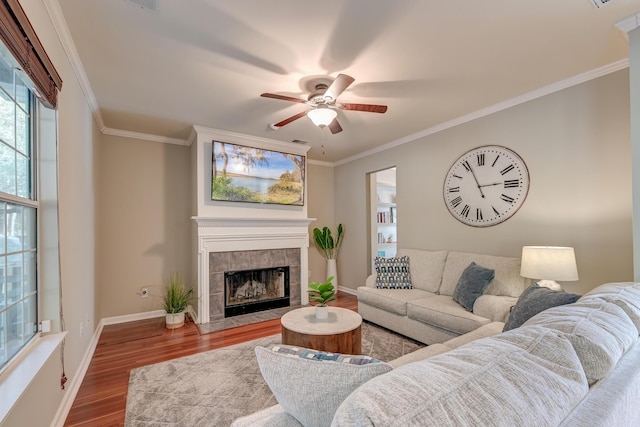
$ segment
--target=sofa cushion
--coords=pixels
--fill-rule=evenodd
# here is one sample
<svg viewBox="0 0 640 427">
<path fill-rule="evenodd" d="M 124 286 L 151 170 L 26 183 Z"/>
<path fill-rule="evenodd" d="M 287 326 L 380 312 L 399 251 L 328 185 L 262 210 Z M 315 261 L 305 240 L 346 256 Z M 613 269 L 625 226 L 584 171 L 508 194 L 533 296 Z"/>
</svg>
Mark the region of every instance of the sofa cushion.
<svg viewBox="0 0 640 427">
<path fill-rule="evenodd" d="M 546 287 L 542 287 L 535 283 L 524 291 L 517 301 L 504 326 L 504 332 L 518 327 L 535 315 L 547 309 L 558 306 L 576 302 L 580 297 L 580 295 L 553 290 Z"/>
<path fill-rule="evenodd" d="M 275 344 L 267 347 L 257 346 L 255 350 L 261 373 L 280 405 L 303 425 L 322 427 L 329 425 L 337 409 L 344 399 L 355 389 L 373 377 L 391 371 L 392 367 L 383 362 L 364 356 L 337 355 L 325 353 L 293 346 Z"/>
<path fill-rule="evenodd" d="M 635 326 L 623 310 L 616 305 L 605 301 L 596 305 L 593 301 L 583 305 L 579 302 L 572 304 L 551 308 L 540 313 L 525 322 L 523 326 L 539 326 L 563 333 L 571 342 L 581 362 L 590 384 L 602 379 L 616 364 L 621 357 L 638 340 L 638 334 Z"/>
<path fill-rule="evenodd" d="M 421 348 L 417 350 L 404 355 L 389 362 L 389 363 L 394 369 L 401 366 L 411 363 L 423 360 L 430 357 L 447 352 L 451 350 L 451 348 L 443 344 L 439 343 L 435 343 Z"/>
<path fill-rule="evenodd" d="M 610 283 L 596 287 L 581 298 L 580 302 L 593 298 L 599 298 L 617 305 L 623 309 L 631 319 L 640 333 L 640 283 L 635 284 L 630 282 L 625 282 L 621 283 Z"/>
<path fill-rule="evenodd" d="M 362 286 L 357 288 L 358 294 L 358 301 L 402 316 L 407 316 L 407 302 L 435 296 L 437 295 L 418 289 L 381 289 Z"/>
<path fill-rule="evenodd" d="M 407 316 L 412 319 L 438 327 L 455 333 L 462 334 L 469 332 L 476 329 L 481 326 L 490 322 L 490 320 L 476 315 L 467 311 L 453 300 L 452 296 L 440 295 L 435 295 L 432 297 L 407 302 Z"/>
<path fill-rule="evenodd" d="M 542 328 L 530 328 L 511 331 L 501 335 L 476 341 L 472 344 L 414 363 L 402 366 L 389 373 L 372 379 L 353 392 L 336 411 L 332 426 L 521 426 L 557 426 L 588 392 L 588 384 L 572 345 L 564 336 Z"/>
<path fill-rule="evenodd" d="M 472 331 L 449 340 L 444 343 L 443 344 L 452 349 L 457 348 L 479 339 L 497 335 L 501 333 L 504 325 L 504 322 L 491 322 L 480 327 Z"/>
<path fill-rule="evenodd" d="M 296 427 L 304 427 L 294 417 L 287 413 L 281 405 L 278 404 L 239 418 L 233 421 L 230 427 Z"/>
<path fill-rule="evenodd" d="M 408 256 L 404 256 L 400 257 L 388 258 L 380 257 L 376 257 L 374 262 L 376 273 L 376 288 L 393 289 L 411 289 L 412 287 L 410 269 L 410 261 Z"/>
<path fill-rule="evenodd" d="M 472 262 L 463 272 L 459 279 L 453 294 L 453 300 L 458 303 L 468 311 L 473 311 L 473 306 L 478 297 L 482 296 L 495 275 L 495 271 L 476 264 L 475 262 Z"/>
<path fill-rule="evenodd" d="M 479 297 L 475 302 L 473 308 L 473 313 L 479 316 L 484 317 L 496 322 L 506 322 L 510 313 L 510 312 L 517 302 L 517 298 L 513 297 L 490 295 L 485 294 Z"/>
<path fill-rule="evenodd" d="M 501 295 L 505 296 L 518 297 L 528 285 L 524 278 L 520 276 L 520 259 L 514 258 L 450 251 L 445 264 L 441 285 L 438 293 L 446 295 L 452 296 L 458 281 L 463 271 L 471 262 L 475 262 L 480 265 L 495 270 L 495 276 L 486 293 L 492 295 Z"/>
<path fill-rule="evenodd" d="M 445 263 L 448 251 L 434 251 L 415 249 L 406 249 L 400 248 L 397 252 L 397 256 L 409 256 L 410 260 L 412 281 L 413 287 L 435 293 L 437 293 L 440 287 Z"/>
</svg>

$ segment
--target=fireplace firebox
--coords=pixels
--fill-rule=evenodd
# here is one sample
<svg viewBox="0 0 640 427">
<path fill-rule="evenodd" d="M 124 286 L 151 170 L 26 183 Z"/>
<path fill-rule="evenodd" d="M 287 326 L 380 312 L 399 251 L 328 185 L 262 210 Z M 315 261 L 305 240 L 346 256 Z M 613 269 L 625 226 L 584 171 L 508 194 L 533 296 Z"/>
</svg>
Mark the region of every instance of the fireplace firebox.
<svg viewBox="0 0 640 427">
<path fill-rule="evenodd" d="M 224 317 L 229 317 L 266 310 L 290 306 L 290 282 L 288 265 L 279 267 L 232 271 L 225 271 L 224 276 L 225 289 L 224 308 Z"/>
</svg>

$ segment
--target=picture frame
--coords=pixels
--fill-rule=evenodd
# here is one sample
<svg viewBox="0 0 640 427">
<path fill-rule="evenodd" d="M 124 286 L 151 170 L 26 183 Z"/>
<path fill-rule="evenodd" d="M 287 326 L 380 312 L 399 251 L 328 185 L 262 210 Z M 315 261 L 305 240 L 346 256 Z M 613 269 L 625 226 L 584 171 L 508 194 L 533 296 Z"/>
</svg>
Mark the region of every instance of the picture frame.
<svg viewBox="0 0 640 427">
<path fill-rule="evenodd" d="M 213 140 L 212 148 L 211 201 L 217 201 L 270 204 L 300 206 L 304 206 L 305 190 L 305 177 L 306 157 L 301 155 Z"/>
</svg>

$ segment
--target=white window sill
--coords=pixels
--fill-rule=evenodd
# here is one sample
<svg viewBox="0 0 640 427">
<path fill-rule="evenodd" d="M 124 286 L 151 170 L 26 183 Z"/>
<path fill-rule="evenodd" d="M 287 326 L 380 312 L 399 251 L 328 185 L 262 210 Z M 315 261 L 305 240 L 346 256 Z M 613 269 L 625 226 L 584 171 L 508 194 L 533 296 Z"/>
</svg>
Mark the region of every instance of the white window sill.
<svg viewBox="0 0 640 427">
<path fill-rule="evenodd" d="M 11 362 L 9 368 L 0 375 L 0 393 L 3 397 L 0 401 L 0 425 L 3 422 L 21 396 L 25 391 L 49 358 L 58 347 L 66 335 L 66 332 L 50 334 L 39 337 L 20 354 L 17 359 Z"/>
</svg>

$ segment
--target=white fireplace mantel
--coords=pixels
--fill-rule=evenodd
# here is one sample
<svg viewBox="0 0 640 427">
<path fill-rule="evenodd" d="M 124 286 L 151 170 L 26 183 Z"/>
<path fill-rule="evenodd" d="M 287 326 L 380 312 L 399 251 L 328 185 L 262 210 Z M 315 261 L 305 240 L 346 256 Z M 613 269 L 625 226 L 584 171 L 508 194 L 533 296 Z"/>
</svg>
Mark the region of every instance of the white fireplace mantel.
<svg viewBox="0 0 640 427">
<path fill-rule="evenodd" d="M 249 218 L 217 217 L 203 217 L 195 216 L 191 219 L 195 221 L 199 228 L 204 227 L 308 227 L 310 223 L 316 220 L 315 218 Z"/>
<path fill-rule="evenodd" d="M 195 216 L 191 218 L 197 226 L 198 291 L 198 323 L 205 323 L 209 321 L 210 314 L 209 297 L 209 253 L 248 250 L 279 249 L 300 248 L 300 270 L 301 302 L 304 306 L 309 301 L 306 290 L 308 285 L 308 269 L 309 225 L 316 218 L 283 218 L 209 217 Z"/>
</svg>

